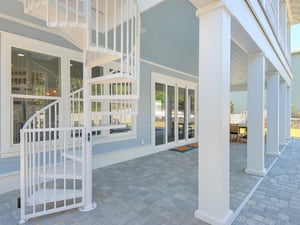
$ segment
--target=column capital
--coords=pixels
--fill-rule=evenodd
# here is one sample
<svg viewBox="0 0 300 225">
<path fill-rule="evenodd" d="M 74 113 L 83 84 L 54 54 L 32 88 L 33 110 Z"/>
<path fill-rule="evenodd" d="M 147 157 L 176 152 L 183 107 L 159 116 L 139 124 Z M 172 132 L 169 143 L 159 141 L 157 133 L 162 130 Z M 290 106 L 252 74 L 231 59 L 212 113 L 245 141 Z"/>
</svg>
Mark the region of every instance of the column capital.
<svg viewBox="0 0 300 225">
<path fill-rule="evenodd" d="M 227 6 L 226 5 L 226 0 L 219 0 L 207 1 L 191 0 L 196 8 L 197 8 L 196 12 L 196 16 L 199 18 L 202 16 L 207 14 L 218 9 L 219 9 L 223 8 L 230 16 L 231 14 Z"/>
</svg>

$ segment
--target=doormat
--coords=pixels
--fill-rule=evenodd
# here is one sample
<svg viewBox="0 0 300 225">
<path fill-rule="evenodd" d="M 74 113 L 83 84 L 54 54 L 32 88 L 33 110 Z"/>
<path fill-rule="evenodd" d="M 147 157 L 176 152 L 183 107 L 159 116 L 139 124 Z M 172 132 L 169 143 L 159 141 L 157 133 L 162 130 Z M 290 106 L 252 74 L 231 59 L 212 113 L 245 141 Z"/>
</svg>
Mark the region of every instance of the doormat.
<svg viewBox="0 0 300 225">
<path fill-rule="evenodd" d="M 198 148 L 198 143 L 192 143 L 190 144 L 186 145 L 193 148 Z"/>
<path fill-rule="evenodd" d="M 182 152 L 182 153 L 190 150 L 194 148 L 193 147 L 187 146 L 182 146 L 178 147 L 170 149 L 172 151 Z"/>
</svg>

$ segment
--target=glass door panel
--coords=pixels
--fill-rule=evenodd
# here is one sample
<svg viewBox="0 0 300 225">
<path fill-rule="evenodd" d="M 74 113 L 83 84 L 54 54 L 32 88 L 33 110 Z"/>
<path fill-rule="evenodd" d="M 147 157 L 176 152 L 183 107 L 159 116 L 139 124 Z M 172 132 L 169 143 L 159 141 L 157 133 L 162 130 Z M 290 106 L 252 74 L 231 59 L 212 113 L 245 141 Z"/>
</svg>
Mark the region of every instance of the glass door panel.
<svg viewBox="0 0 300 225">
<path fill-rule="evenodd" d="M 155 83 L 155 145 L 159 145 L 167 143 L 166 142 L 166 134 L 165 130 L 166 126 L 166 106 L 165 102 L 166 88 L 164 84 L 159 83 Z"/>
<path fill-rule="evenodd" d="M 194 138 L 195 136 L 195 90 L 191 89 L 189 89 L 188 92 L 188 110 L 189 108 L 188 117 L 188 138 Z"/>
<path fill-rule="evenodd" d="M 185 88 L 180 88 L 179 86 L 178 91 L 178 115 L 177 113 L 178 119 L 178 140 L 186 139 L 185 138 L 185 119 L 186 109 L 185 105 L 186 103 L 185 99 L 186 93 L 185 94 L 186 90 Z"/>
<path fill-rule="evenodd" d="M 168 125 L 167 123 L 168 142 L 174 142 L 175 140 L 175 87 L 173 86 L 168 86 L 167 106 L 167 117 Z"/>
</svg>

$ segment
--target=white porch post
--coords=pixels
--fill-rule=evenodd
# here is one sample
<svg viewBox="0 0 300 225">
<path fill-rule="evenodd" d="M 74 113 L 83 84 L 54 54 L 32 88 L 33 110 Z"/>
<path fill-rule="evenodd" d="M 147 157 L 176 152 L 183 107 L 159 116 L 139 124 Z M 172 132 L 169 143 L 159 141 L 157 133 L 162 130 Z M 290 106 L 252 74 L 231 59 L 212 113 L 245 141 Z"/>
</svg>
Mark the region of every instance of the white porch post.
<svg viewBox="0 0 300 225">
<path fill-rule="evenodd" d="M 247 156 L 247 167 L 245 171 L 247 173 L 255 175 L 264 176 L 266 171 L 264 164 L 264 100 L 265 78 L 265 58 L 263 54 L 260 53 L 256 54 L 249 55 L 248 60 L 248 120 L 247 127 L 248 125 Z"/>
<path fill-rule="evenodd" d="M 212 7 L 208 10 L 204 8 L 197 12 L 200 19 L 199 66 L 199 133 L 198 140 L 200 144 L 198 161 L 199 165 L 199 195 L 198 210 L 195 211 L 195 217 L 210 224 L 219 225 L 228 224 L 232 219 L 233 212 L 230 208 L 229 159 L 229 140 L 230 84 L 230 49 L 231 27 L 231 17 L 225 7 L 219 5 L 215 8 Z"/>
<path fill-rule="evenodd" d="M 286 98 L 287 94 L 286 81 L 285 83 L 284 81 L 280 83 L 280 111 L 279 118 L 280 122 L 279 127 L 279 140 L 281 145 L 285 145 L 286 143 L 286 106 Z"/>
<path fill-rule="evenodd" d="M 291 138 L 290 134 L 291 124 L 291 87 L 288 86 L 287 88 L 286 107 L 286 141 L 290 139 Z"/>
<path fill-rule="evenodd" d="M 91 67 L 90 67 L 86 65 L 84 66 L 83 83 L 84 90 L 83 93 L 83 103 L 84 121 L 84 125 L 86 129 L 86 139 L 85 150 L 86 152 L 85 157 L 85 161 L 82 166 L 85 166 L 85 176 L 83 180 L 83 191 L 85 191 L 85 197 L 84 206 L 78 209 L 81 210 L 79 211 L 86 212 L 91 211 L 97 207 L 97 204 L 94 202 L 92 202 L 92 147 L 91 140 L 92 136 L 91 131 L 91 105 L 90 100 L 91 90 L 91 86 L 89 83 L 89 81 L 91 77 Z M 84 61 L 85 63 L 86 55 L 86 50 L 84 53 Z"/>
<path fill-rule="evenodd" d="M 270 73 L 268 74 L 267 85 L 268 95 L 267 116 L 267 153 L 270 154 L 278 156 L 280 155 L 279 148 L 279 89 L 280 77 L 278 73 L 274 72 L 275 73 Z"/>
</svg>

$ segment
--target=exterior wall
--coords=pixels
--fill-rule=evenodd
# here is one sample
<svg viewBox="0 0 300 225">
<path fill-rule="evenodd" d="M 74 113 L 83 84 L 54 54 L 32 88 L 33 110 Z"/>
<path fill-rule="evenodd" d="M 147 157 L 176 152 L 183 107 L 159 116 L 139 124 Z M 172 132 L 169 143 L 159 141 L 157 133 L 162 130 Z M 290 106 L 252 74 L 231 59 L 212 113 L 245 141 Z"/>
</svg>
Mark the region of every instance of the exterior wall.
<svg viewBox="0 0 300 225">
<path fill-rule="evenodd" d="M 151 87 L 151 73 L 154 72 L 196 83 L 197 77 L 178 71 L 142 60 L 141 65 L 142 80 L 140 86 L 142 91 L 141 92 L 139 104 L 139 114 L 137 124 L 137 136 L 125 140 L 117 141 L 101 144 L 97 144 L 93 146 L 93 169 L 110 165 L 116 163 L 155 153 L 162 150 L 156 149 L 151 140 L 151 115 L 151 94 L 152 96 Z M 20 167 L 19 162 L 19 157 L 11 157 L 7 158 L 0 158 L 0 194 L 11 190 L 19 188 L 19 173 L 18 171 Z M 4 185 L 7 181 L 12 185 Z"/>
<path fill-rule="evenodd" d="M 137 134 L 122 140 L 110 140 L 113 142 L 99 143 L 95 139 L 93 149 L 94 158 L 93 167 L 95 168 L 157 152 L 151 138 L 151 93 L 151 73 L 154 72 L 175 78 L 197 83 L 198 65 L 198 23 L 195 14 L 195 9 L 188 1 L 168 0 L 150 9 L 142 14 L 142 27 L 146 29 L 146 33 L 142 34 L 141 39 L 141 54 L 142 58 L 141 67 L 141 74 L 139 110 L 139 115 L 137 119 Z M 10 57 L 11 46 L 47 54 L 51 54 L 61 58 L 63 64 L 61 70 L 62 80 L 61 85 L 62 95 L 67 94 L 69 89 L 69 60 L 81 61 L 82 55 L 78 48 L 54 32 L 56 31 L 45 27 L 44 22 L 23 14 L 23 5 L 17 1 L 10 1 L 5 7 L 1 7 L 0 12 L 0 42 L 2 45 L 0 53 L 6 62 L 10 62 Z M 3 132 L 9 130 L 11 118 L 11 108 L 9 107 L 0 111 L 2 129 L 0 135 L 0 151 L 1 155 L 0 160 L 0 193 L 19 188 L 19 145 L 11 146 L 10 141 L 9 132 Z M 8 100 L 11 94 L 10 81 L 10 76 L 4 76 L 4 74 L 10 74 L 9 66 L 3 66 L 3 60 L 1 60 L 0 66 L 1 76 L 1 80 L 0 84 L 6 88 L 1 88 L 1 104 L 9 105 Z M 170 27 L 168 31 L 163 28 L 174 22 L 176 20 L 176 27 Z M 179 9 L 181 12 L 182 18 L 178 17 Z M 167 8 L 170 14 L 164 13 Z M 161 20 L 166 23 L 160 24 Z M 11 185 L 7 185 L 8 181 Z"/>
<path fill-rule="evenodd" d="M 175 78 L 182 79 L 186 81 L 194 82 L 196 83 L 198 77 L 185 73 L 150 62 L 141 59 L 141 80 L 140 87 L 142 91 L 140 92 L 139 111 L 137 125 L 137 134 L 135 138 L 121 141 L 116 141 L 108 143 L 101 144 L 97 144 L 93 146 L 94 161 L 93 162 L 93 168 L 97 168 L 109 165 L 123 161 L 143 156 L 161 151 L 161 149 L 155 147 L 152 139 L 151 138 L 151 118 L 155 115 L 152 115 L 151 111 L 152 107 L 150 103 L 151 103 L 151 97 L 153 94 L 151 88 L 151 74 L 154 72 Z"/>
<path fill-rule="evenodd" d="M 167 0 L 162 3 L 141 14 L 142 23 L 141 46 L 141 58 L 148 61 L 194 75 L 198 75 L 199 26 L 198 20 L 195 14 L 196 10 L 194 6 L 187 0 Z"/>
</svg>

